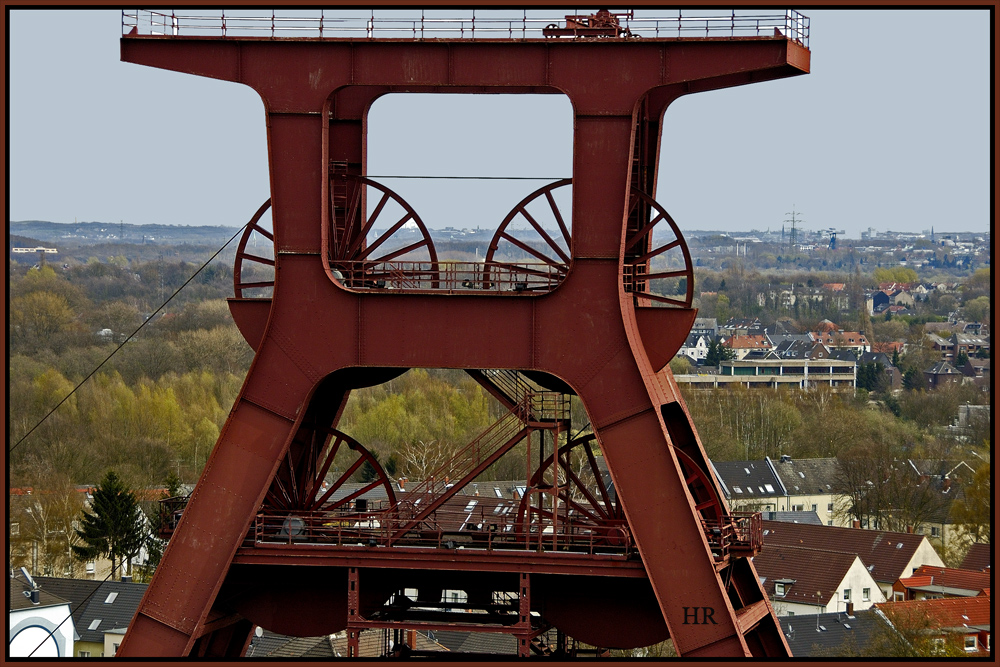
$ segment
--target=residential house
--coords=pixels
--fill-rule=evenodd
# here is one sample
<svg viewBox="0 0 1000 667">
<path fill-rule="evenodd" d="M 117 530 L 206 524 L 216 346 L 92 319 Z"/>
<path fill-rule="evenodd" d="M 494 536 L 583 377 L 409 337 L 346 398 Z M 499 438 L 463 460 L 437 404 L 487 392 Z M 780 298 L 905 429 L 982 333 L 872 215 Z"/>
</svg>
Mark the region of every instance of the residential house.
<svg viewBox="0 0 1000 667">
<path fill-rule="evenodd" d="M 72 623 L 67 621 L 71 616 L 70 601 L 40 588 L 37 582 L 29 576 L 25 578 L 20 572 L 9 578 L 8 601 L 8 656 L 12 658 L 62 658 L 74 656 L 74 628 Z"/>
<path fill-rule="evenodd" d="M 692 334 L 706 336 L 710 340 L 714 340 L 718 335 L 718 324 L 716 318 L 711 318 L 697 317 L 689 333 Z"/>
<path fill-rule="evenodd" d="M 991 388 L 991 359 L 981 359 L 974 357 L 970 357 L 966 363 L 962 367 L 958 369 L 964 376 L 962 382 L 968 384 L 973 384 L 988 392 Z"/>
<path fill-rule="evenodd" d="M 73 621 L 78 638 L 74 650 L 74 657 L 113 657 L 130 623 L 147 588 L 146 584 L 110 580 L 101 582 L 41 577 L 38 582 L 43 588 L 60 592 L 73 601 Z"/>
<path fill-rule="evenodd" d="M 753 461 L 711 461 L 710 464 L 731 509 L 735 511 L 750 511 L 773 512 L 785 509 L 785 493 L 777 476 L 766 460 Z"/>
<path fill-rule="evenodd" d="M 778 509 L 797 512 L 806 511 L 816 512 L 825 525 L 846 525 L 843 520 L 838 520 L 834 512 L 835 496 L 834 488 L 839 469 L 839 464 L 836 458 L 819 458 L 797 459 L 783 454 L 777 462 L 767 458 L 767 463 L 774 471 L 786 493 Z"/>
<path fill-rule="evenodd" d="M 925 535 L 832 526 L 818 526 L 801 523 L 792 523 L 764 521 L 764 544 L 785 545 L 815 549 L 846 552 L 858 555 L 878 585 L 884 598 L 891 599 L 893 585 L 899 578 L 911 575 L 916 569 L 925 564 L 943 566 L 945 565 Z"/>
<path fill-rule="evenodd" d="M 983 543 L 973 543 L 966 555 L 961 564 L 961 569 L 965 570 L 984 571 L 991 571 L 993 553 L 991 544 Z"/>
<path fill-rule="evenodd" d="M 923 565 L 910 576 L 901 578 L 893 586 L 893 601 L 910 600 L 933 599 L 947 597 L 973 597 L 984 594 L 991 588 L 991 572 L 978 571 Z"/>
<path fill-rule="evenodd" d="M 745 336 L 749 335 L 760 336 L 765 336 L 765 328 L 758 318 L 729 318 L 725 323 L 718 326 L 717 335 L 729 337 L 736 336 Z"/>
<path fill-rule="evenodd" d="M 790 337 L 784 337 L 778 342 L 773 340 L 773 350 L 776 357 L 784 359 L 809 359 L 813 360 L 829 358 L 831 352 L 823 343 L 814 342 L 806 335 Z"/>
<path fill-rule="evenodd" d="M 765 592 L 779 616 L 796 616 L 806 614 L 833 613 L 842 610 L 852 614 L 855 608 L 862 610 L 886 599 L 871 574 L 857 554 L 841 550 L 816 549 L 769 542 L 765 533 L 763 548 L 753 558 L 753 564 Z"/>
<path fill-rule="evenodd" d="M 930 389 L 935 389 L 950 384 L 958 384 L 962 382 L 963 374 L 946 361 L 939 361 L 923 372 L 926 383 Z"/>
<path fill-rule="evenodd" d="M 751 351 L 766 350 L 770 350 L 772 346 L 770 342 L 765 334 L 760 334 L 746 335 L 736 334 L 722 340 L 722 345 L 734 351 L 736 360 L 743 360 Z"/>
<path fill-rule="evenodd" d="M 862 353 L 871 351 L 870 343 L 863 332 L 853 331 L 846 331 L 839 329 L 835 331 L 827 330 L 814 331 L 809 333 L 811 340 L 821 343 L 831 350 L 836 349 L 850 350 L 854 352 L 858 355 Z"/>
<path fill-rule="evenodd" d="M 686 357 L 694 364 L 702 363 L 707 356 L 709 344 L 711 340 L 707 335 L 691 333 L 678 351 L 677 355 L 682 355 Z"/>
<path fill-rule="evenodd" d="M 942 360 L 954 360 L 955 356 L 954 351 L 954 343 L 950 339 L 942 337 L 934 333 L 929 333 L 924 337 L 930 342 L 932 350 L 939 355 Z"/>
<path fill-rule="evenodd" d="M 947 460 L 925 460 L 909 459 L 908 464 L 922 483 L 929 483 L 936 496 L 935 507 L 922 524 L 914 527 L 916 532 L 928 535 L 932 541 L 944 548 L 951 546 L 957 541 L 961 542 L 965 536 L 965 530 L 953 522 L 951 509 L 956 501 L 964 498 L 964 486 L 975 473 L 974 468 L 963 461 Z"/>
<path fill-rule="evenodd" d="M 794 618 L 780 618 L 780 625 L 791 652 L 793 658 L 821 658 L 842 657 L 844 653 L 855 657 L 859 650 L 868 644 L 873 634 L 887 622 L 873 610 L 869 609 L 864 611 L 854 611 L 852 615 L 842 611 L 834 613 L 811 615 L 798 615 Z"/>
<path fill-rule="evenodd" d="M 981 352 L 988 353 L 990 349 L 990 337 L 973 334 L 961 333 L 953 333 L 949 340 L 952 344 L 953 348 L 954 358 L 957 359 L 960 354 L 964 353 L 969 357 L 973 357 Z"/>
<path fill-rule="evenodd" d="M 942 598 L 893 602 L 878 604 L 876 608 L 890 623 L 897 627 L 902 624 L 923 628 L 929 624 L 929 628 L 921 631 L 931 634 L 934 642 L 943 649 L 949 643 L 975 657 L 988 657 L 991 652 L 991 633 L 992 611 L 991 597 L 987 594 L 975 597 Z"/>
</svg>

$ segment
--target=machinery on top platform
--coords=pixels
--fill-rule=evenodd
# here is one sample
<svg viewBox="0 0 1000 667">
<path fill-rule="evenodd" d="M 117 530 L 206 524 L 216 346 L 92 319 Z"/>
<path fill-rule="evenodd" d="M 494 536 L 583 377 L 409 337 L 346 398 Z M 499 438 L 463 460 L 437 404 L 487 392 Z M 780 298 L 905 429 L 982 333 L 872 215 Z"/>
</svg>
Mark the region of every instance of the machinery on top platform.
<svg viewBox="0 0 1000 667">
<path fill-rule="evenodd" d="M 255 626 L 299 637 L 347 631 L 349 651 L 356 658 L 361 630 L 463 629 L 514 635 L 520 656 L 553 654 L 538 638 L 555 628 L 557 656 L 571 656 L 575 645 L 632 649 L 670 639 L 684 657 L 787 657 L 788 647 L 750 560 L 762 541 L 759 514 L 734 514 L 727 506 L 667 364 L 684 340 L 694 319 L 692 264 L 680 228 L 655 194 L 661 127 L 667 105 L 683 95 L 807 73 L 809 20 L 795 12 L 647 17 L 603 10 L 553 20 L 536 12 L 475 12 L 458 20 L 435 12 L 245 12 L 123 12 L 122 60 L 249 85 L 262 96 L 267 114 L 271 191 L 250 221 L 238 246 L 230 311 L 257 355 L 193 495 L 164 504 L 171 540 L 118 653 L 125 657 L 243 656 Z M 366 170 L 367 111 L 382 94 L 407 93 L 563 94 L 571 100 L 573 115 L 573 176 L 543 185 L 498 218 L 496 230 L 483 262 L 442 262 L 420 213 Z M 337 427 L 351 391 L 391 381 L 412 368 L 464 369 L 506 410 L 499 419 L 438 469 L 409 488 L 389 476 L 365 446 Z M 470 491 L 490 465 L 512 455 L 524 455 L 524 483 L 516 497 L 489 498 Z M 572 404 L 585 412 L 588 429 L 570 429 Z M 362 485 L 355 481 L 362 466 L 371 471 Z"/>
</svg>

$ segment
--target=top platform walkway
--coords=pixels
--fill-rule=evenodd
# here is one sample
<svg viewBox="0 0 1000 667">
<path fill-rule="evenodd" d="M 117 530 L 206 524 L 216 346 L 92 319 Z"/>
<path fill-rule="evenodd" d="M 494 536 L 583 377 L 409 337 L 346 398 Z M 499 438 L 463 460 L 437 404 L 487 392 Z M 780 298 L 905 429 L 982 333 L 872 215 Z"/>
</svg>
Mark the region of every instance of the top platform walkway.
<svg viewBox="0 0 1000 667">
<path fill-rule="evenodd" d="M 123 10 L 122 15 L 122 33 L 142 36 L 286 39 L 471 40 L 502 40 L 587 39 L 600 38 L 584 30 L 573 31 L 566 15 L 558 10 L 294 10 L 286 9 L 270 11 L 263 9 L 221 10 L 184 9 L 180 10 Z M 726 39 L 783 36 L 809 49 L 809 18 L 793 10 L 646 10 L 614 14 L 624 34 L 616 38 L 669 39 Z M 553 35 L 553 29 L 560 29 L 561 35 Z"/>
</svg>

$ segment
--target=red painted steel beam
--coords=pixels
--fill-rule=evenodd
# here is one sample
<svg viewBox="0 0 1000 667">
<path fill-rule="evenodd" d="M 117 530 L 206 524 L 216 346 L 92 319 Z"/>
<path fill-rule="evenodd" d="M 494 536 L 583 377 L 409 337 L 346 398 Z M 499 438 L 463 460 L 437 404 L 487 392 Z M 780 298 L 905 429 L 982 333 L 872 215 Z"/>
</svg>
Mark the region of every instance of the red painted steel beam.
<svg viewBox="0 0 1000 667">
<path fill-rule="evenodd" d="M 234 557 L 233 564 L 258 565 L 290 565 L 314 567 L 327 566 L 393 569 L 405 568 L 429 571 L 499 572 L 541 574 L 602 576 L 636 578 L 647 577 L 642 561 L 612 555 L 496 549 L 491 551 L 473 549 L 447 550 L 407 547 L 347 547 L 304 545 L 261 545 L 250 548 L 241 548 Z"/>
<path fill-rule="evenodd" d="M 121 648 L 122 655 L 187 656 L 316 387 L 329 374 L 351 367 L 505 368 L 546 371 L 566 381 L 581 397 L 598 437 L 668 627 L 681 655 L 751 655 L 737 618 L 716 571 L 660 407 L 680 400 L 667 370 L 658 375 L 647 358 L 633 304 L 621 285 L 623 216 L 627 206 L 637 104 L 643 96 L 664 86 L 678 94 L 804 73 L 809 51 L 783 39 L 539 43 L 477 42 L 414 43 L 127 37 L 122 40 L 122 60 L 245 83 L 261 93 L 267 110 L 277 275 L 270 316 L 244 387 Z M 548 89 L 569 95 L 574 109 L 573 265 L 565 282 L 552 293 L 534 298 L 492 298 L 488 296 L 384 295 L 349 293 L 329 279 L 319 259 L 327 160 L 341 146 L 351 162 L 359 150 L 347 123 L 332 132 L 323 112 L 335 90 L 362 85 L 372 90 L 479 90 L 497 92 Z M 687 625 L 686 607 L 714 607 L 714 624 Z"/>
</svg>

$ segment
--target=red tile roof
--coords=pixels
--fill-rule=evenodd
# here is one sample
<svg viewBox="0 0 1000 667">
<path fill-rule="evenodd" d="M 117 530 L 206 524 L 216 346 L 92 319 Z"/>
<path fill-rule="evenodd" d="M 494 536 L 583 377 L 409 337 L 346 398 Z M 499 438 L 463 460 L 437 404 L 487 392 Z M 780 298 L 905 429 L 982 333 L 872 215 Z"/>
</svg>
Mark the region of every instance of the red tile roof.
<svg viewBox="0 0 1000 667">
<path fill-rule="evenodd" d="M 922 565 L 915 571 L 911 577 L 900 579 L 900 582 L 908 588 L 928 586 L 940 586 L 975 591 L 980 591 L 990 586 L 991 574 L 987 572 L 979 572 L 928 565 Z"/>
<path fill-rule="evenodd" d="M 771 347 L 771 346 L 765 335 L 735 335 L 723 342 L 724 346 L 735 349 L 766 349 Z"/>
<path fill-rule="evenodd" d="M 795 580 L 794 584 L 786 585 L 786 595 L 773 598 L 784 601 L 826 606 L 839 591 L 839 587 L 858 556 L 853 553 L 806 548 L 798 546 L 774 544 L 768 545 L 765 537 L 765 545 L 753 559 L 754 567 L 759 577 L 764 577 L 763 587 L 766 595 L 774 596 L 775 581 L 783 579 Z"/>
<path fill-rule="evenodd" d="M 992 558 L 992 545 L 984 543 L 974 543 L 965 557 L 961 565 L 961 569 L 968 570 L 982 571 L 991 568 Z"/>
<path fill-rule="evenodd" d="M 936 628 L 960 628 L 978 626 L 991 626 L 991 598 L 987 596 L 973 597 L 943 598 L 927 600 L 917 600 L 897 602 L 878 603 L 874 606 L 888 615 L 911 614 L 918 618 L 928 617 Z"/>
<path fill-rule="evenodd" d="M 856 553 L 869 570 L 876 581 L 886 583 L 894 583 L 902 576 L 910 575 L 906 568 L 918 548 L 926 539 L 923 535 L 859 529 L 768 521 L 764 521 L 764 544 L 787 545 L 834 551 Z"/>
</svg>

